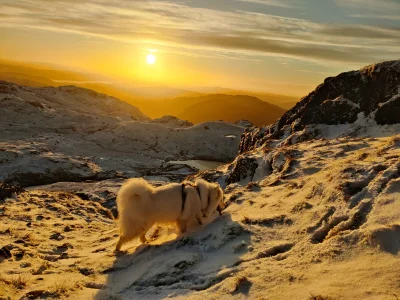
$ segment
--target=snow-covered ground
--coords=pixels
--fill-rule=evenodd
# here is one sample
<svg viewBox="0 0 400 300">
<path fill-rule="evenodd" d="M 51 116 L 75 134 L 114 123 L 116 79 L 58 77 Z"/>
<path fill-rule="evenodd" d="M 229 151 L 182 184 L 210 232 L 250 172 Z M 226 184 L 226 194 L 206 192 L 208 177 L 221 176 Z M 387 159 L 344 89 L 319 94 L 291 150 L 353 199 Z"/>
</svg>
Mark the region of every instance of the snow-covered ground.
<svg viewBox="0 0 400 300">
<path fill-rule="evenodd" d="M 117 238 L 117 231 L 110 212 L 93 201 L 83 200 L 96 195 L 100 198 L 114 197 L 122 181 L 107 181 L 96 183 L 75 183 L 75 189 L 72 185 L 37 187 L 5 201 L 0 207 L 0 234 L 2 245 L 11 245 L 13 257 L 1 263 L 2 275 L 0 285 L 5 294 L 17 298 L 35 290 L 39 294 L 70 299 L 159 299 L 167 298 L 190 299 L 224 299 L 248 297 L 252 299 L 309 299 L 320 296 L 324 299 L 394 299 L 400 296 L 400 288 L 398 280 L 400 265 L 400 129 L 395 127 L 381 128 L 381 133 L 364 137 L 348 137 L 314 140 L 275 148 L 267 153 L 257 150 L 251 154 L 259 163 L 251 181 L 247 177 L 227 186 L 225 190 L 228 207 L 221 217 L 215 215 L 203 226 L 193 228 L 184 236 L 177 236 L 172 227 L 154 227 L 148 235 L 150 245 L 141 245 L 137 240 L 126 245 L 126 253 L 117 255 L 113 252 Z M 230 167 L 221 166 L 220 173 L 229 174 Z M 52 190 L 66 190 L 70 192 L 56 192 Z"/>
<path fill-rule="evenodd" d="M 195 171 L 186 167 L 172 167 L 165 161 L 195 159 L 228 162 L 233 160 L 236 155 L 241 135 L 246 127 L 224 122 L 208 122 L 194 126 L 188 122 L 169 116 L 155 120 L 151 120 L 134 107 L 118 99 L 89 90 L 75 87 L 61 87 L 33 88 L 0 81 L 0 181 L 27 186 L 65 181 L 96 180 L 119 177 L 130 177 L 168 173 L 177 173 L 180 168 L 183 176 Z"/>
</svg>

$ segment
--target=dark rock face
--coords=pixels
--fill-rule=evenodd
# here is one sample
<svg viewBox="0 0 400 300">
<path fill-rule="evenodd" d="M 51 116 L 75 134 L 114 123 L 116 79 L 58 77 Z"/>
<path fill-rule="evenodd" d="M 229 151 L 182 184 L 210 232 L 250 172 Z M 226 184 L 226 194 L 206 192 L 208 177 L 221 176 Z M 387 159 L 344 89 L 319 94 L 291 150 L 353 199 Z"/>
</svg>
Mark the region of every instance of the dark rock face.
<svg viewBox="0 0 400 300">
<path fill-rule="evenodd" d="M 244 179 L 249 178 L 251 182 L 252 177 L 253 178 L 256 168 L 257 170 L 258 165 L 255 159 L 250 157 L 239 156 L 232 164 L 230 167 L 231 170 L 230 170 L 228 178 L 226 179 L 226 183 L 228 184 L 238 182 Z"/>
<path fill-rule="evenodd" d="M 398 93 L 398 87 L 400 84 L 400 61 L 390 61 L 369 66 L 359 71 L 354 71 L 343 73 L 335 77 L 329 77 L 314 91 L 304 98 L 292 109 L 287 112 L 278 122 L 278 130 L 284 126 L 290 124 L 297 119 L 299 119 L 298 127 L 310 124 L 329 124 L 334 125 L 354 122 L 358 113 L 364 112 L 365 116 L 378 109 L 380 103 L 386 102 Z"/>
<path fill-rule="evenodd" d="M 239 149 L 239 154 L 260 146 L 268 140 L 278 138 L 284 135 L 287 125 L 291 128 L 289 134 L 304 129 L 305 125 L 318 124 L 336 125 L 339 124 L 354 123 L 357 119 L 358 114 L 362 113 L 367 116 L 376 111 L 375 121 L 380 125 L 400 123 L 400 95 L 399 91 L 400 85 L 400 60 L 395 61 L 389 61 L 366 67 L 358 71 L 354 71 L 343 73 L 335 77 L 326 78 L 323 84 L 319 85 L 316 89 L 297 103 L 295 107 L 288 111 L 273 125 L 249 130 L 243 134 Z"/>
<path fill-rule="evenodd" d="M 398 96 L 391 100 L 386 103 L 382 104 L 381 106 L 376 113 L 375 118 L 376 122 L 381 125 L 388 124 L 393 124 L 400 123 L 400 95 L 398 95 Z"/>
</svg>

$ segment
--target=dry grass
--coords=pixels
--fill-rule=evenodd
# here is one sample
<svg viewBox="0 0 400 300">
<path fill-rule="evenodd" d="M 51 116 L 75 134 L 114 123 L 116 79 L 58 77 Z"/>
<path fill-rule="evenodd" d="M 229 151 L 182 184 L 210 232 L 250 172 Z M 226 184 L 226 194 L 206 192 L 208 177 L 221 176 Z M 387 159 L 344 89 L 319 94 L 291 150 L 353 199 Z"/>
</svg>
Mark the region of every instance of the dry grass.
<svg viewBox="0 0 400 300">
<path fill-rule="evenodd" d="M 53 289 L 51 291 L 54 295 L 61 296 L 67 296 L 69 293 L 78 289 L 82 287 L 81 286 L 77 281 L 72 281 L 65 279 L 64 280 L 56 282 Z"/>
<path fill-rule="evenodd" d="M 30 277 L 28 275 L 24 274 L 19 274 L 19 275 L 11 277 L 10 279 L 6 279 L 6 278 L 0 275 L 0 283 L 2 283 L 6 285 L 11 286 L 16 289 L 22 289 L 26 287 L 30 281 Z"/>
</svg>

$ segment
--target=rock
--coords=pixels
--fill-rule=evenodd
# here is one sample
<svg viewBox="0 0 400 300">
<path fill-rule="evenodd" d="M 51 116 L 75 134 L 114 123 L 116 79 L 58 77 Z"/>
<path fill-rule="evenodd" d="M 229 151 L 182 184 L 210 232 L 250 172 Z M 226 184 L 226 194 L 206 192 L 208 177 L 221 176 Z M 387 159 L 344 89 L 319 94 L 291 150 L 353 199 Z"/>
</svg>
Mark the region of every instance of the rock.
<svg viewBox="0 0 400 300">
<path fill-rule="evenodd" d="M 375 119 L 378 124 L 382 125 L 389 124 L 393 124 L 400 123 L 400 87 L 399 89 L 399 93 L 390 100 L 387 102 L 382 104 L 378 109 L 375 115 Z"/>
<path fill-rule="evenodd" d="M 68 250 L 68 249 L 72 249 L 74 248 L 72 244 L 68 243 L 65 243 L 53 249 L 54 252 L 64 252 Z"/>
<path fill-rule="evenodd" d="M 20 251 L 16 253 L 15 252 L 14 256 L 17 260 L 21 260 L 24 256 L 25 255 L 25 251 Z"/>
<path fill-rule="evenodd" d="M 95 289 L 102 289 L 104 286 L 104 284 L 93 282 L 89 282 L 84 285 L 88 288 Z"/>
<path fill-rule="evenodd" d="M 90 268 L 78 268 L 79 271 L 82 275 L 87 276 L 95 273 L 94 269 Z"/>
<path fill-rule="evenodd" d="M 6 259 L 8 259 L 12 257 L 12 255 L 8 246 L 5 246 L 0 249 L 0 259 L 3 258 L 3 260 Z"/>
<path fill-rule="evenodd" d="M 32 265 L 32 264 L 28 262 L 23 262 L 25 263 L 21 263 L 20 266 L 21 268 L 25 268 L 33 266 Z"/>
<path fill-rule="evenodd" d="M 60 256 L 58 255 L 46 255 L 42 258 L 45 260 L 53 262 L 58 260 Z M 41 274 L 40 272 L 39 274 Z"/>
<path fill-rule="evenodd" d="M 246 128 L 254 126 L 250 121 L 246 120 L 238 120 L 240 121 L 236 121 L 235 124 Z"/>
<path fill-rule="evenodd" d="M 71 226 L 73 225 L 68 225 L 64 227 L 64 232 L 69 232 L 74 230 L 75 229 Z"/>
<path fill-rule="evenodd" d="M 31 291 L 25 294 L 23 298 L 20 299 L 36 299 L 40 297 L 41 298 L 47 298 L 47 297 L 52 295 L 49 291 L 43 290 L 33 290 L 35 291 Z"/>
<path fill-rule="evenodd" d="M 47 271 L 47 266 L 43 264 L 43 265 L 40 266 L 37 270 L 32 272 L 33 275 L 41 275 L 46 269 Z M 46 258 L 46 257 L 43 258 L 46 260 L 48 260 L 49 260 L 47 256 L 47 259 Z M 50 260 L 51 261 L 55 261 L 56 259 L 54 260 Z M 55 257 L 54 255 L 53 257 Z"/>
<path fill-rule="evenodd" d="M 379 125 L 400 123 L 400 94 L 399 90 L 400 82 L 400 60 L 389 61 L 366 67 L 358 71 L 352 71 L 328 78 L 312 92 L 305 97 L 271 126 L 248 129 L 243 133 L 239 148 L 241 154 L 263 145 L 267 148 L 269 142 L 301 131 L 310 125 L 319 124 L 329 125 L 348 124 L 355 123 L 358 118 L 363 118 L 373 117 L 376 111 L 375 120 Z M 314 134 L 309 138 L 315 138 Z"/>
<path fill-rule="evenodd" d="M 168 125 L 176 126 L 181 127 L 188 127 L 193 126 L 193 123 L 190 122 L 186 120 L 182 120 L 174 116 L 168 115 L 152 120 L 153 123 L 160 123 Z"/>
<path fill-rule="evenodd" d="M 63 236 L 59 233 L 55 233 L 51 235 L 50 238 L 50 239 L 54 240 L 58 240 L 59 241 L 64 239 L 65 237 Z"/>
<path fill-rule="evenodd" d="M 228 185 L 232 183 L 238 182 L 244 179 L 248 179 L 248 181 L 251 181 L 258 166 L 258 165 L 255 159 L 249 158 L 251 157 L 238 156 L 236 160 L 231 164 L 230 169 L 231 169 L 229 173 L 228 177 L 226 180 L 226 184 Z"/>
<path fill-rule="evenodd" d="M 17 194 L 23 192 L 24 190 L 23 188 L 17 185 L 12 185 L 2 182 L 0 182 L 0 200 L 4 200 L 6 198 L 10 197 L 15 193 Z M 1 159 L 0 162 L 1 164 Z"/>
</svg>

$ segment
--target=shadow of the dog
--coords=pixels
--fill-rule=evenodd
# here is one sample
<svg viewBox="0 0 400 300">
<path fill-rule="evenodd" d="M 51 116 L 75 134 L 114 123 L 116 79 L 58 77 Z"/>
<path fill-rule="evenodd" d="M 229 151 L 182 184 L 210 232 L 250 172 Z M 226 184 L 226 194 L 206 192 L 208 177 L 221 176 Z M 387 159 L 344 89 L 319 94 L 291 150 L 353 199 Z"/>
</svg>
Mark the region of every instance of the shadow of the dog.
<svg viewBox="0 0 400 300">
<path fill-rule="evenodd" d="M 97 294 L 95 299 L 106 299 L 111 295 L 121 295 L 128 291 L 129 296 L 139 297 L 143 293 L 150 291 L 158 290 L 157 294 L 154 299 L 161 299 L 168 295 L 163 292 L 171 289 L 196 290 L 201 290 L 203 286 L 207 287 L 222 281 L 226 277 L 218 275 L 222 270 L 230 269 L 235 273 L 235 263 L 247 252 L 251 242 L 251 233 L 244 228 L 242 224 L 232 220 L 230 213 L 223 213 L 220 217 L 217 213 L 212 216 L 202 225 L 198 225 L 191 228 L 186 233 L 178 235 L 175 239 L 158 244 L 142 244 L 135 248 L 133 252 L 120 252 L 115 256 L 115 260 L 112 266 L 100 273 L 109 275 L 103 289 Z M 220 257 L 216 260 L 212 257 Z M 210 265 L 210 258 L 213 263 Z"/>
</svg>

